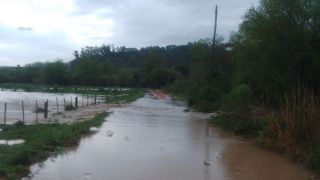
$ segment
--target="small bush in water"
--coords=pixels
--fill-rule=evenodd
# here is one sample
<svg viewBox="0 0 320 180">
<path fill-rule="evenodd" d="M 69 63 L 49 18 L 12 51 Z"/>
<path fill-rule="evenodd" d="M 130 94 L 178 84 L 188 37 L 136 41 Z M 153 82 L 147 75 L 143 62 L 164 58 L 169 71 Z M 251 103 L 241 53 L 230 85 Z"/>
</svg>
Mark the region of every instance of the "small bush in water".
<svg viewBox="0 0 320 180">
<path fill-rule="evenodd" d="M 41 107 L 37 107 L 34 111 L 36 113 L 46 112 L 45 111 L 45 109 Z"/>
<path fill-rule="evenodd" d="M 65 111 L 71 111 L 77 109 L 71 104 L 66 104 L 65 109 Z"/>
</svg>

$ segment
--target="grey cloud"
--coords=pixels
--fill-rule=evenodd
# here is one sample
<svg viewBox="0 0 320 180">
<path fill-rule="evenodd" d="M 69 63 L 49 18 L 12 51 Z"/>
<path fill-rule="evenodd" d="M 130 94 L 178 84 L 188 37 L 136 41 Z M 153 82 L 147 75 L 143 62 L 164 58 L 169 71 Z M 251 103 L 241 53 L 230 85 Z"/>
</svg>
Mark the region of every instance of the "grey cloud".
<svg viewBox="0 0 320 180">
<path fill-rule="evenodd" d="M 112 11 L 116 8 L 123 6 L 125 6 L 130 1 L 124 0 L 83 0 L 74 0 L 74 2 L 76 5 L 76 10 L 74 13 L 75 15 L 82 14 L 87 14 L 94 13 L 98 11 L 102 11 L 105 10 L 105 11 L 104 15 L 108 15 L 110 11 Z"/>
<path fill-rule="evenodd" d="M 31 31 L 34 30 L 30 27 L 18 27 L 17 29 L 20 31 Z"/>
<path fill-rule="evenodd" d="M 80 48 L 71 43 L 66 40 L 67 39 L 63 33 L 58 33 L 43 35 L 39 35 L 32 32 L 27 34 L 23 33 L 20 33 L 20 30 L 10 28 L 0 25 L 0 30 L 1 44 L 5 45 L 2 48 L 0 45 L 0 65 L 12 65 L 14 66 L 18 64 L 22 65 L 33 62 L 40 61 L 48 61 L 53 60 L 58 58 L 62 58 L 67 60 L 71 60 L 73 50 Z"/>
<path fill-rule="evenodd" d="M 179 8 L 176 6 L 170 5 L 166 3 L 153 1 L 146 8 L 143 3 L 139 4 L 133 4 L 130 8 L 123 11 L 119 14 L 115 14 L 116 24 L 118 34 L 113 41 L 125 44 L 125 40 L 119 37 L 135 37 L 136 41 L 127 42 L 132 46 L 162 45 L 171 44 L 180 44 L 195 40 L 200 38 L 204 38 L 210 29 L 210 22 L 199 13 L 191 11 L 187 8 L 182 6 Z"/>
<path fill-rule="evenodd" d="M 97 34 L 92 36 L 90 40 L 91 44 L 79 44 L 71 42 L 70 37 L 63 32 L 59 32 L 46 34 L 38 34 L 29 27 L 21 27 L 14 29 L 7 28 L 0 25 L 0 65 L 5 64 L 23 64 L 34 61 L 47 60 L 58 58 L 71 59 L 73 51 L 86 45 L 113 44 L 117 46 L 123 46 L 140 48 L 145 46 L 156 45 L 182 44 L 195 41 L 204 38 L 208 38 L 212 37 L 214 7 L 217 3 L 219 7 L 218 30 L 218 34 L 228 39 L 231 31 L 236 31 L 243 16 L 247 9 L 256 4 L 260 0 L 74 0 L 75 7 L 75 11 L 71 12 L 69 16 L 92 15 L 100 19 L 108 18 L 113 20 L 114 24 L 112 37 L 105 36 L 104 34 Z M 21 31 L 28 31 L 28 33 L 21 33 Z"/>
<path fill-rule="evenodd" d="M 117 45 L 133 46 L 138 47 L 153 45 L 183 44 L 191 41 L 195 41 L 202 38 L 208 38 L 212 36 L 213 16 L 215 3 L 219 5 L 219 14 L 218 33 L 226 39 L 228 39 L 231 31 L 236 31 L 241 19 L 245 12 L 252 4 L 256 4 L 257 0 L 147 0 L 119 1 L 113 0 L 109 1 L 97 0 L 76 0 L 79 9 L 83 12 L 88 12 L 93 13 L 104 8 L 113 10 L 101 15 L 105 17 L 112 18 L 115 22 L 115 34 L 112 38 L 108 39 L 110 43 Z"/>
</svg>

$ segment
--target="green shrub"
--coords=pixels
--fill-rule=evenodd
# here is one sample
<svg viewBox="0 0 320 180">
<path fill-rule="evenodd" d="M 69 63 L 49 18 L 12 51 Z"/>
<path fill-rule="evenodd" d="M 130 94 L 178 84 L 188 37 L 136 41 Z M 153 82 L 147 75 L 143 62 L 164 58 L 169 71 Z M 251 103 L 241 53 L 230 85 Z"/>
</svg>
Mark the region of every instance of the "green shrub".
<svg viewBox="0 0 320 180">
<path fill-rule="evenodd" d="M 76 108 L 71 104 L 66 104 L 64 109 L 66 110 L 64 111 L 69 111 L 76 110 Z"/>
<path fill-rule="evenodd" d="M 249 110 L 249 104 L 252 96 L 252 92 L 249 86 L 245 84 L 241 84 L 241 85 L 234 87 L 227 95 L 223 96 L 221 104 L 222 104 L 221 108 L 223 111 L 240 112 L 248 112 Z"/>
<path fill-rule="evenodd" d="M 224 129 L 225 130 L 238 134 L 253 137 L 255 137 L 259 135 L 261 131 L 265 128 L 265 120 L 262 118 L 254 117 L 250 115 L 239 114 L 233 113 L 220 113 L 219 116 L 215 117 L 210 120 L 211 123 L 220 127 Z"/>
</svg>

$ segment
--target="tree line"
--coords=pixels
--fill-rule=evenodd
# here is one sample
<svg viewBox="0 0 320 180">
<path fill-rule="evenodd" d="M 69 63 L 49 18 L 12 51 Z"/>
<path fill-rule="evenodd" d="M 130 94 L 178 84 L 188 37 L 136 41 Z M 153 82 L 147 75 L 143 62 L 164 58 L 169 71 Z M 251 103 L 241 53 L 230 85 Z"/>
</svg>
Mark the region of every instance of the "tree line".
<svg viewBox="0 0 320 180">
<path fill-rule="evenodd" d="M 169 83 L 174 81 L 179 76 L 189 74 L 189 65 L 188 67 L 190 49 L 193 47 L 193 43 L 177 46 L 175 45 L 163 47 L 148 47 L 140 49 L 121 47 L 115 48 L 111 45 L 106 45 L 83 48 L 80 52 L 74 51 L 74 60 L 66 63 L 59 59 L 53 62 L 40 62 L 14 67 L 1 67 L 0 78 L 0 83 L 30 83 L 54 85 L 79 85 L 102 86 L 149 87 L 162 87 Z"/>
</svg>

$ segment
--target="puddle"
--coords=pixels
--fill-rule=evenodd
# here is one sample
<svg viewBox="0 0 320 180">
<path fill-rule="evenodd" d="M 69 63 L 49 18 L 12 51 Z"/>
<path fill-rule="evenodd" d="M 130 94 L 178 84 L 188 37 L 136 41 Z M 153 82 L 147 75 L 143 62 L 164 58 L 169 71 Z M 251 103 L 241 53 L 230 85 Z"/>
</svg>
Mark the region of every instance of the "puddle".
<svg viewBox="0 0 320 180">
<path fill-rule="evenodd" d="M 109 116 L 107 121 L 100 127 L 98 132 L 89 138 L 83 138 L 76 150 L 69 153 L 59 155 L 55 158 L 46 160 L 41 167 L 37 164 L 31 166 L 32 179 L 39 180 L 73 179 L 122 180 L 164 180 L 168 179 L 181 180 L 260 180 L 275 179 L 306 180 L 313 175 L 299 166 L 292 163 L 279 155 L 260 149 L 253 145 L 229 134 L 208 126 L 206 119 L 209 115 L 195 112 L 184 112 L 186 106 L 179 106 L 166 99 L 155 99 L 147 96 L 128 106 L 114 109 L 114 113 Z"/>
<path fill-rule="evenodd" d="M 19 139 L 17 140 L 0 140 L 0 145 L 11 145 L 9 146 L 13 145 L 16 145 L 25 143 L 25 140 Z"/>
</svg>

